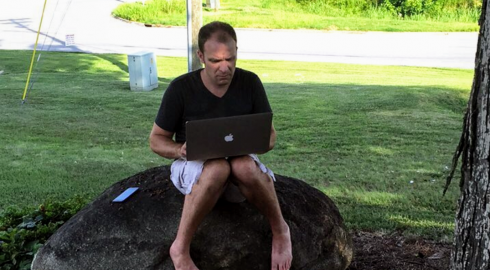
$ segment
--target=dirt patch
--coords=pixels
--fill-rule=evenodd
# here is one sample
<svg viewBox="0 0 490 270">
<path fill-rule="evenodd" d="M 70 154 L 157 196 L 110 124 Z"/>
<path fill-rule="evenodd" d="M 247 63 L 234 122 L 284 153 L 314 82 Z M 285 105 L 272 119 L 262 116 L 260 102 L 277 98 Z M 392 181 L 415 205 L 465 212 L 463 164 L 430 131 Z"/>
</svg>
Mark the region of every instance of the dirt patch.
<svg viewBox="0 0 490 270">
<path fill-rule="evenodd" d="M 408 239 L 401 236 L 390 236 L 373 233 L 363 232 L 356 232 L 352 235 L 355 252 L 353 261 L 347 270 L 448 270 L 452 245 L 421 239 Z"/>
</svg>

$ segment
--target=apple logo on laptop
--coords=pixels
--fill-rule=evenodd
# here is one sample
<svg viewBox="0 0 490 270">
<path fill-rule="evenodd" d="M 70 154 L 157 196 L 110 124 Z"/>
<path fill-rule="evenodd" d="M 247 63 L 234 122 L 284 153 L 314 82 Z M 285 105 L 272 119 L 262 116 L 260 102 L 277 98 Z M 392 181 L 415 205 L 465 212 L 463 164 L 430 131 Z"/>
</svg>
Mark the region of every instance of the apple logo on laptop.
<svg viewBox="0 0 490 270">
<path fill-rule="evenodd" d="M 227 142 L 232 142 L 233 140 L 233 136 L 230 132 L 230 134 L 224 137 L 224 140 Z"/>
</svg>

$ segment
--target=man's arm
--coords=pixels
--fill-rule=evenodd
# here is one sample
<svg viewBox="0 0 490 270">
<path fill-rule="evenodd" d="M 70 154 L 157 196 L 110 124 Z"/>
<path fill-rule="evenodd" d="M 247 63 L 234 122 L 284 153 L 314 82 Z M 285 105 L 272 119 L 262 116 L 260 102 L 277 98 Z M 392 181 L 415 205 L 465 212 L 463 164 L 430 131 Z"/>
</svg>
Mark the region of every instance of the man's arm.
<svg viewBox="0 0 490 270">
<path fill-rule="evenodd" d="M 154 124 L 151 132 L 149 140 L 152 151 L 161 156 L 165 158 L 174 159 L 184 157 L 186 156 L 186 144 L 176 143 L 173 139 L 174 132 L 170 132 L 163 129 L 158 126 L 159 125 Z"/>
</svg>

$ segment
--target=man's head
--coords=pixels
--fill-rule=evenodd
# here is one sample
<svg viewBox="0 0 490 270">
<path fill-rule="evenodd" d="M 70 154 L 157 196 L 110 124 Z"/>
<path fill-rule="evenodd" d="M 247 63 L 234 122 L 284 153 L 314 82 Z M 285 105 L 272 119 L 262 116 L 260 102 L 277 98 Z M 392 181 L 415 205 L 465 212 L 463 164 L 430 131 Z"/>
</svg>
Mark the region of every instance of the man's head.
<svg viewBox="0 0 490 270">
<path fill-rule="evenodd" d="M 217 87 L 228 85 L 231 81 L 235 70 L 237 55 L 237 48 L 236 43 L 237 41 L 236 34 L 232 26 L 226 23 L 215 21 L 204 26 L 199 30 L 198 39 L 199 50 L 197 53 L 201 61 L 205 66 L 204 70 L 205 82 L 209 83 Z"/>
<path fill-rule="evenodd" d="M 237 39 L 235 31 L 233 27 L 227 23 L 222 22 L 218 21 L 215 21 L 202 26 L 198 34 L 198 45 L 200 52 L 204 52 L 205 48 L 204 47 L 205 42 L 211 38 L 215 33 L 219 35 L 217 37 L 219 42 L 226 43 L 231 37 L 237 44 Z"/>
</svg>

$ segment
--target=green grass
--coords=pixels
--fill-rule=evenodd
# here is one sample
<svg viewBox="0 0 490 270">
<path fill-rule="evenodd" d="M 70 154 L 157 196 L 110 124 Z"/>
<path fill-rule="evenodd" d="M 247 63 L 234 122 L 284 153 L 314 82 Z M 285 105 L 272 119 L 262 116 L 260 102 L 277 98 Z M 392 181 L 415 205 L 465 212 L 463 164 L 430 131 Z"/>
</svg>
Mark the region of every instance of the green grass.
<svg viewBox="0 0 490 270">
<path fill-rule="evenodd" d="M 239 28 L 297 29 L 338 30 L 363 31 L 429 32 L 437 32 L 478 31 L 477 22 L 481 9 L 477 6 L 453 8 L 448 4 L 441 4 L 440 8 L 430 14 L 417 14 L 401 17 L 397 11 L 389 11 L 381 6 L 368 6 L 366 1 L 343 1 L 353 3 L 344 3 L 340 1 L 335 1 L 331 4 L 320 5 L 321 1 L 309 1 L 318 4 L 303 5 L 294 0 L 251 0 L 247 1 L 231 0 L 221 1 L 221 8 L 217 11 L 207 8 L 203 8 L 203 19 L 204 23 L 216 20 L 225 21 Z M 139 2 L 122 4 L 113 11 L 114 15 L 128 20 L 142 22 L 148 24 L 170 26 L 186 26 L 185 1 L 177 0 L 151 0 L 145 2 L 144 6 Z M 164 4 L 173 8 L 160 8 Z M 360 3 L 364 2 L 364 8 Z"/>
<path fill-rule="evenodd" d="M 471 86 L 473 71 L 469 70 L 270 61 L 250 61 L 240 60 L 237 65 L 256 72 L 263 81 L 275 114 L 274 121 L 279 136 L 275 149 L 261 158 L 275 173 L 301 179 L 323 191 L 336 202 L 349 228 L 374 231 L 399 232 L 436 239 L 451 239 L 458 192 L 457 183 L 451 186 L 446 196 L 442 198 L 442 189 L 461 130 L 463 113 Z M 33 207 L 49 197 L 64 200 L 79 194 L 92 199 L 114 183 L 148 168 L 170 163 L 151 152 L 148 146 L 148 136 L 164 90 L 171 79 L 185 72 L 187 66 L 185 58 L 158 57 L 160 87 L 152 92 L 133 92 L 129 90 L 126 56 L 66 53 L 43 53 L 43 61 L 37 81 L 24 105 L 20 104 L 30 59 L 30 51 L 0 51 L 5 73 L 0 76 L 0 188 L 0 211 L 8 206 Z"/>
</svg>

